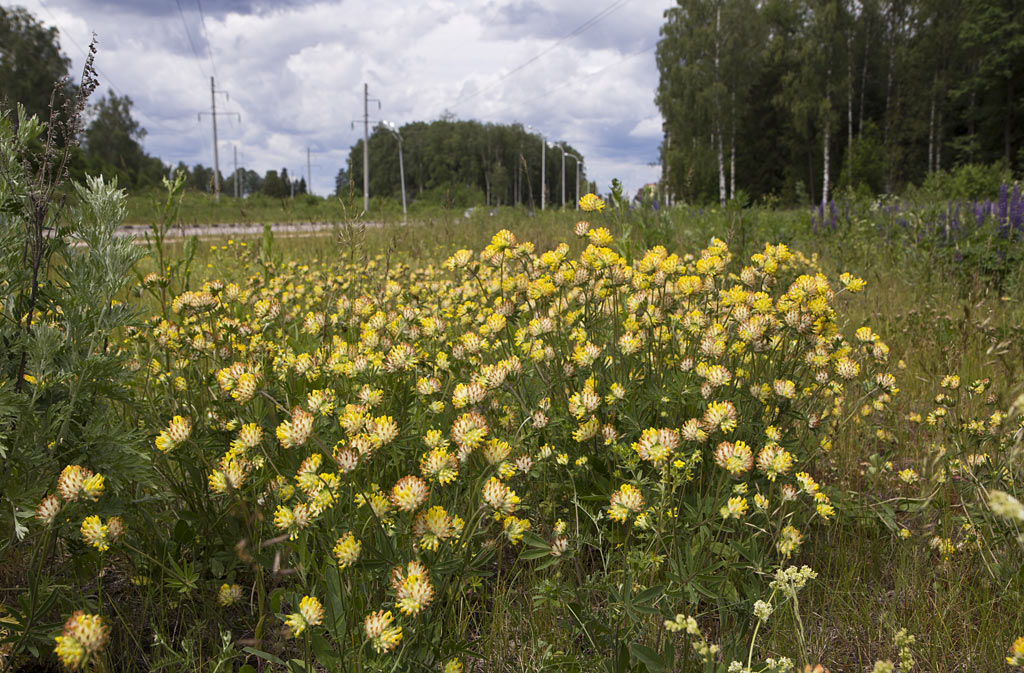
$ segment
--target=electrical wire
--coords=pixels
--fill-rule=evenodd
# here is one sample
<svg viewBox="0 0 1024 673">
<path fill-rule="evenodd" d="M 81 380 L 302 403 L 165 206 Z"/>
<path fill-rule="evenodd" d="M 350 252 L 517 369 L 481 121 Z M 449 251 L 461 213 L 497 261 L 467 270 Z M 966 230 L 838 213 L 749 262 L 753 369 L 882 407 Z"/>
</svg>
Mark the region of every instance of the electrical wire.
<svg viewBox="0 0 1024 673">
<path fill-rule="evenodd" d="M 465 98 L 456 101 L 453 108 L 491 90 L 508 78 L 537 61 L 561 45 L 566 41 L 585 32 L 622 6 L 631 0 L 617 0 L 578 26 L 544 50 L 535 55 L 503 75 L 490 85 L 476 91 Z"/>
<path fill-rule="evenodd" d="M 190 48 L 196 60 L 196 64 L 202 74 L 205 80 L 208 76 L 201 66 L 202 57 L 200 57 L 193 40 L 182 8 L 180 0 L 175 0 Z"/>
<path fill-rule="evenodd" d="M 202 7 L 201 0 L 195 0 L 199 11 L 200 19 L 200 26 L 206 42 L 207 51 L 212 71 L 215 78 L 217 78 L 217 74 L 212 52 L 212 45 L 205 24 L 205 17 Z"/>
</svg>

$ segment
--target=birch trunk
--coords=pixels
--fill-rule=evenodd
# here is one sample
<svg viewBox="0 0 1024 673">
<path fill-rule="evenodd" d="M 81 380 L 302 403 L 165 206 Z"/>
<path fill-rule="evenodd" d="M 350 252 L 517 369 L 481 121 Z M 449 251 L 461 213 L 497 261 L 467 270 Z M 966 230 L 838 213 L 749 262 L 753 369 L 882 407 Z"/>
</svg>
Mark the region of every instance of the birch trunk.
<svg viewBox="0 0 1024 673">
<path fill-rule="evenodd" d="M 822 203 L 827 204 L 829 200 L 830 180 L 829 176 L 830 160 L 830 122 L 826 120 L 824 131 L 823 156 L 823 182 Z"/>
</svg>

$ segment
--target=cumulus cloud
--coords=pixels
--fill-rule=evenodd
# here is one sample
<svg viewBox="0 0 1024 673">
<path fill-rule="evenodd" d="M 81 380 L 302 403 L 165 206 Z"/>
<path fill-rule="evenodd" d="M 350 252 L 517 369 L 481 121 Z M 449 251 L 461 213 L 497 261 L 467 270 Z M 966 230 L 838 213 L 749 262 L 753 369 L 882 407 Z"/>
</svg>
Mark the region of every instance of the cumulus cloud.
<svg viewBox="0 0 1024 673">
<path fill-rule="evenodd" d="M 209 76 L 216 72 L 218 95 L 218 111 L 240 113 L 241 124 L 223 116 L 218 123 L 222 172 L 229 173 L 232 144 L 239 149 L 239 163 L 260 172 L 287 167 L 293 175 L 305 174 L 306 147 L 313 150 L 313 188 L 320 195 L 332 191 L 335 172 L 346 162 L 350 146 L 362 136 L 361 125 L 351 123 L 363 114 L 363 82 L 382 106 L 371 109 L 371 117 L 401 123 L 436 119 L 448 111 L 462 119 L 534 125 L 551 141 L 564 140 L 585 153 L 587 174 L 605 191 L 612 177 L 619 177 L 631 191 L 657 179 L 661 118 L 653 101 L 658 78 L 653 51 L 669 0 L 612 0 L 596 5 L 563 0 L 491 0 L 485 3 L 438 0 L 399 3 L 376 0 L 206 0 L 46 0 L 22 0 L 40 20 L 61 28 L 63 48 L 79 69 L 92 32 L 98 34 L 100 80 L 132 98 L 139 121 L 146 127 L 145 150 L 170 162 L 213 164 L 209 116 L 196 117 L 210 108 Z"/>
</svg>

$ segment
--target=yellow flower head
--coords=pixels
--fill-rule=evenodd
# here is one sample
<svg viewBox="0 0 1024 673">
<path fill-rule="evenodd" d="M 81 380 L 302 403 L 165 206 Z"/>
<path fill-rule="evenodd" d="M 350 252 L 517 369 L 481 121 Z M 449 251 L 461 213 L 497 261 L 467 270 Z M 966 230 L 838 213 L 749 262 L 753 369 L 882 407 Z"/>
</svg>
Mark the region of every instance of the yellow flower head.
<svg viewBox="0 0 1024 673">
<path fill-rule="evenodd" d="M 429 494 L 429 488 L 426 482 L 422 479 L 413 475 L 407 475 L 399 480 L 393 487 L 391 495 L 391 502 L 397 508 L 403 511 L 412 512 L 425 502 Z"/>
<path fill-rule="evenodd" d="M 623 524 L 627 520 L 630 514 L 639 512 L 643 507 L 644 501 L 641 492 L 635 487 L 627 483 L 622 485 L 619 490 L 612 494 L 610 501 L 609 512 L 609 517 L 613 520 Z"/>
<path fill-rule="evenodd" d="M 92 545 L 101 552 L 109 549 L 108 534 L 108 526 L 103 524 L 99 516 L 92 515 L 85 518 L 81 525 L 81 534 L 85 542 Z"/>
<path fill-rule="evenodd" d="M 92 655 L 100 651 L 107 641 L 110 628 L 102 624 L 102 618 L 98 615 L 87 614 L 81 611 L 75 611 L 65 623 L 62 635 L 55 637 L 56 644 L 55 652 L 63 665 L 71 669 L 77 669 L 85 666 Z"/>
<path fill-rule="evenodd" d="M 600 198 L 592 193 L 587 193 L 580 198 L 579 203 L 580 209 L 586 212 L 600 211 L 604 209 L 606 203 Z"/>
<path fill-rule="evenodd" d="M 402 638 L 402 631 L 400 626 L 393 626 L 394 618 L 392 612 L 382 610 L 367 615 L 364 621 L 364 630 L 375 651 L 382 653 L 393 650 L 398 645 Z"/>
<path fill-rule="evenodd" d="M 1010 648 L 1010 656 L 1006 657 L 1006 661 L 1009 665 L 1024 668 L 1024 637 L 1018 637 Z"/>
<path fill-rule="evenodd" d="M 323 607 L 316 597 L 304 596 L 300 602 L 299 611 L 288 615 L 285 620 L 286 625 L 290 631 L 293 637 L 297 637 L 303 633 L 308 627 L 319 625 L 322 621 L 324 613 Z"/>
<path fill-rule="evenodd" d="M 217 603 L 223 607 L 229 606 L 239 601 L 242 597 L 243 590 L 241 586 L 236 584 L 232 585 L 225 583 L 221 585 L 218 592 Z"/>
</svg>

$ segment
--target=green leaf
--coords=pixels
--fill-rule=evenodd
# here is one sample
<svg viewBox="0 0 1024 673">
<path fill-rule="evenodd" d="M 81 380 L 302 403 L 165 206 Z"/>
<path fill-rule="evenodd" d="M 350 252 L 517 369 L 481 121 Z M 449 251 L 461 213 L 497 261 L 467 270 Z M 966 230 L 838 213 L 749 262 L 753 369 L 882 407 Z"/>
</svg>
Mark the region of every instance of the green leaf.
<svg viewBox="0 0 1024 673">
<path fill-rule="evenodd" d="M 658 653 L 652 648 L 634 642 L 629 646 L 634 657 L 646 666 L 647 670 L 653 673 L 660 673 L 666 671 L 666 666 Z"/>
<path fill-rule="evenodd" d="M 312 649 L 317 658 L 317 662 L 324 665 L 329 669 L 335 669 L 340 661 L 339 657 L 325 637 L 321 634 L 317 633 L 312 636 L 311 641 Z"/>
<path fill-rule="evenodd" d="M 557 556 L 551 556 L 548 560 L 541 563 L 535 567 L 535 570 L 541 570 L 547 568 L 556 564 L 560 563 L 563 557 Z"/>
<path fill-rule="evenodd" d="M 523 536 L 523 541 L 531 547 L 543 548 L 550 551 L 550 546 L 548 542 L 532 531 L 526 531 Z"/>
<path fill-rule="evenodd" d="M 638 605 L 646 603 L 654 598 L 663 594 L 665 585 L 656 585 L 637 594 L 632 600 L 633 603 Z"/>
<path fill-rule="evenodd" d="M 251 647 L 246 647 L 242 650 L 257 657 L 275 664 L 283 666 L 286 665 L 284 661 L 277 657 L 269 653 L 258 650 Z"/>
<path fill-rule="evenodd" d="M 531 560 L 550 556 L 551 552 L 551 548 L 546 548 L 544 549 L 527 549 L 520 553 L 519 558 L 525 560 Z"/>
<path fill-rule="evenodd" d="M 184 519 L 179 519 L 175 525 L 173 531 L 172 536 L 175 541 L 182 545 L 186 544 L 194 539 L 194 533 L 188 522 Z"/>
</svg>

